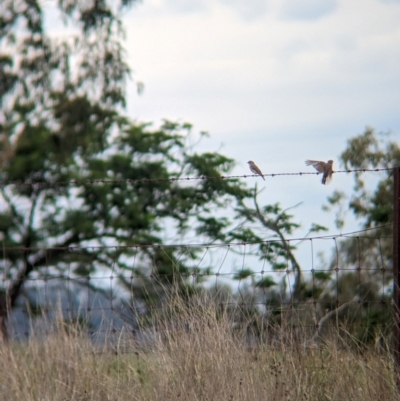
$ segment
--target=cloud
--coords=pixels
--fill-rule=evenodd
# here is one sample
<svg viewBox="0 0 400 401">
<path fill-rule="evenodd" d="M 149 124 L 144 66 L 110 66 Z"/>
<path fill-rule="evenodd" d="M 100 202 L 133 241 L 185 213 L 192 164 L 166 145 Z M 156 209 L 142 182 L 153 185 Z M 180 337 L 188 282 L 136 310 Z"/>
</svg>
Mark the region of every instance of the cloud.
<svg viewBox="0 0 400 401">
<path fill-rule="evenodd" d="M 235 10 L 239 15 L 241 17 L 246 20 L 254 20 L 259 18 L 265 15 L 267 11 L 267 0 L 219 0 L 220 3 L 224 5 L 229 6 Z"/>
<path fill-rule="evenodd" d="M 232 10 L 244 20 L 255 20 L 265 15 L 267 11 L 267 0 L 249 0 L 245 1 L 241 0 L 218 0 L 218 3 Z M 216 1 L 210 0 L 199 0 L 195 1 L 189 0 L 152 0 L 154 4 L 162 5 L 166 10 L 180 14 L 190 14 L 208 11 L 212 10 L 215 6 Z"/>
<path fill-rule="evenodd" d="M 282 19 L 287 20 L 293 20 L 312 21 L 317 20 L 330 14 L 337 9 L 338 4 L 337 0 L 327 0 L 323 1 L 319 0 L 304 0 L 300 1 L 296 0 L 285 0 L 283 7 L 281 9 L 280 15 Z"/>
<path fill-rule="evenodd" d="M 279 13 L 290 0 L 268 0 L 265 16 L 250 23 L 237 16 L 240 8 L 236 0 L 229 6 L 221 0 L 210 2 L 204 0 L 210 8 L 210 12 L 172 15 L 164 13 L 134 15 L 135 21 L 128 25 L 128 49 L 133 56 L 132 65 L 146 84 L 145 96 L 130 98 L 132 114 L 148 120 L 156 120 L 163 117 L 182 117 L 224 137 L 230 131 L 279 132 L 287 129 L 307 135 L 313 129 L 323 131 L 335 123 L 340 129 L 348 125 L 345 136 L 357 126 L 367 124 L 398 129 L 398 102 L 400 46 L 399 7 L 387 5 L 378 0 L 357 0 L 353 2 L 342 1 L 336 11 L 329 16 L 308 24 L 283 21 Z M 310 0 L 304 0 L 304 5 L 310 6 Z M 260 12 L 265 9 L 260 1 Z M 147 2 L 143 7 L 151 8 Z M 140 36 L 146 40 L 137 40 Z"/>
<path fill-rule="evenodd" d="M 165 2 L 165 6 L 168 10 L 173 11 L 180 13 L 192 13 L 203 12 L 207 10 L 207 5 L 205 0 L 198 0 L 194 1 L 188 0 L 166 0 Z"/>
</svg>

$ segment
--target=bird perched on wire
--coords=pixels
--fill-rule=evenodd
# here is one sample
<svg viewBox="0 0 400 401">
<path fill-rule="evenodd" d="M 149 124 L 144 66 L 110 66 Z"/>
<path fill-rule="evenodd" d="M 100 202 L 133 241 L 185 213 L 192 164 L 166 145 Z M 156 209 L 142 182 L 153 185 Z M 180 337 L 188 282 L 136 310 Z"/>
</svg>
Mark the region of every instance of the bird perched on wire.
<svg viewBox="0 0 400 401">
<path fill-rule="evenodd" d="M 312 165 L 318 172 L 319 173 L 323 173 L 322 180 L 322 184 L 327 184 L 332 179 L 333 169 L 333 160 L 328 160 L 328 162 L 319 161 L 313 160 L 306 160 L 305 163 L 307 166 Z"/>
<path fill-rule="evenodd" d="M 260 175 L 264 181 L 266 181 L 265 180 L 262 173 L 260 169 L 252 160 L 248 161 L 249 167 L 252 173 L 253 172 L 255 174 Z"/>
</svg>

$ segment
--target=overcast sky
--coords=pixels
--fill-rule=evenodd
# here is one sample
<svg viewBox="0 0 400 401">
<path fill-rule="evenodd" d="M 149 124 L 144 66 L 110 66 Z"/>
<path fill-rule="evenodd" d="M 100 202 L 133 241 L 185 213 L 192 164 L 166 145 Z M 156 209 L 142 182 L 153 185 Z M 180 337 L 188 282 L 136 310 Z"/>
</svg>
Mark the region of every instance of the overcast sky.
<svg viewBox="0 0 400 401">
<path fill-rule="evenodd" d="M 201 149 L 218 150 L 238 161 L 235 174 L 248 174 L 247 160 L 253 159 L 265 173 L 311 171 L 304 163 L 304 159 L 336 160 L 345 147 L 347 139 L 362 132 L 368 124 L 380 131 L 393 131 L 393 138 L 400 139 L 400 1 L 392 0 L 218 0 L 144 0 L 125 16 L 129 62 L 137 78 L 145 83 L 145 91 L 137 97 L 133 83 L 129 88 L 129 115 L 138 120 L 159 123 L 163 118 L 192 122 L 196 131 L 207 130 L 212 137 L 203 142 Z M 352 178 L 337 174 L 330 186 L 322 186 L 316 176 L 266 178 L 262 199 L 264 203 L 279 202 L 285 207 L 304 202 L 296 213 L 306 229 L 312 221 L 331 225 L 334 218 L 321 210 L 321 206 L 334 189 L 351 189 Z"/>
</svg>

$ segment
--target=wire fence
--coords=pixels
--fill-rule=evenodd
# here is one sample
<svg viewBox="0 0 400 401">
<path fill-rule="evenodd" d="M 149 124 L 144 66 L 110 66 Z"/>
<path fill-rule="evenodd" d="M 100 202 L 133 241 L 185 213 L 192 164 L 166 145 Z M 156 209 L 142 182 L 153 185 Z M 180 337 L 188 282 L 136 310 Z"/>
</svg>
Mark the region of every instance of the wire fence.
<svg viewBox="0 0 400 401">
<path fill-rule="evenodd" d="M 48 247 L 3 247 L 2 287 L 5 291 L 18 274 L 18 270 L 3 261 L 23 259 L 18 257 L 29 253 L 32 262 L 38 258 L 45 258 L 49 261 L 24 279 L 22 294 L 10 313 L 10 331 L 13 338 L 29 338 L 35 330 L 49 335 L 54 324 L 61 319 L 69 324 L 81 324 L 88 336 L 95 342 L 111 341 L 124 335 L 142 343 L 149 343 L 155 334 L 166 328 L 156 324 L 155 317 L 170 316 L 170 301 L 175 293 L 186 299 L 200 294 L 215 306 L 229 314 L 233 328 L 251 332 L 252 339 L 265 340 L 282 336 L 282 328 L 295 334 L 299 340 L 316 342 L 333 330 L 337 333 L 349 333 L 361 343 L 374 343 L 382 336 L 390 334 L 392 329 L 392 295 L 393 285 L 392 256 L 390 252 L 392 236 L 377 236 L 376 231 L 391 226 L 390 225 L 343 233 L 302 238 L 272 239 L 260 242 L 240 242 L 205 244 L 157 244 L 122 246 Z M 320 252 L 331 253 L 328 263 L 317 259 Z M 53 252 L 64 255 L 59 264 L 52 263 Z M 167 268 L 159 263 L 157 256 L 163 255 Z M 281 245 L 277 254 L 275 245 Z"/>
<path fill-rule="evenodd" d="M 51 187 L 74 186 L 102 184 L 116 184 L 139 183 L 148 183 L 186 181 L 198 181 L 222 179 L 224 180 L 244 178 L 243 179 L 258 177 L 260 175 L 254 174 L 247 174 L 243 175 L 226 175 L 206 176 L 192 177 L 188 176 L 182 177 L 180 176 L 164 178 L 166 177 L 152 178 L 128 179 L 91 179 L 81 180 L 53 181 L 37 179 L 32 179 L 24 181 L 16 180 L 0 181 L 0 186 L 14 185 L 15 186 L 29 186 L 36 185 L 42 187 Z M 389 168 L 359 169 L 338 170 L 331 173 L 335 174 L 344 174 L 368 172 L 372 172 L 393 171 L 396 167 L 387 167 Z M 261 176 L 271 178 L 285 176 L 295 176 L 318 175 L 321 173 L 308 171 L 306 172 L 291 172 L 271 173 L 261 174 Z"/>
<path fill-rule="evenodd" d="M 80 324 L 91 340 L 103 342 L 112 337 L 126 333 L 136 340 L 147 341 L 144 334 L 162 330 L 154 318 L 164 319 L 167 314 L 173 321 L 169 308 L 172 300 L 177 294 L 182 300 L 199 297 L 228 314 L 233 327 L 242 329 L 261 341 L 282 336 L 282 327 L 287 332 L 298 332 L 297 336 L 304 340 L 317 342 L 331 329 L 338 333 L 345 332 L 363 343 L 370 343 L 384 335 L 390 334 L 393 324 L 393 256 L 391 223 L 381 226 L 343 233 L 282 239 L 275 238 L 254 242 L 196 243 L 113 245 L 87 245 L 43 247 L 23 246 L 3 246 L 0 264 L 0 295 L 5 293 L 5 302 L 0 302 L 0 316 L 8 316 L 10 333 L 13 338 L 29 338 L 36 330 L 48 335 L 59 320 L 71 324 Z M 111 184 L 140 184 L 152 182 L 252 178 L 258 175 L 241 175 L 128 179 L 110 179 L 55 181 L 38 180 L 0 182 L 2 186 L 29 186 L 52 187 Z M 335 174 L 390 171 L 395 168 L 336 170 Z M 264 173 L 263 177 L 318 175 L 318 172 Z M 16 282 L 21 283 L 17 300 L 11 307 L 9 289 Z"/>
</svg>

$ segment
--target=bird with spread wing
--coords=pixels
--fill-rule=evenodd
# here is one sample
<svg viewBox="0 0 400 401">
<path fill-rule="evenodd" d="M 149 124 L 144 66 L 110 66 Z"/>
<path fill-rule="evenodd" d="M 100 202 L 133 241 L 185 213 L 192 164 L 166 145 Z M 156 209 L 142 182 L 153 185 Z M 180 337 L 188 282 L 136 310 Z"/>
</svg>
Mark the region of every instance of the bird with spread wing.
<svg viewBox="0 0 400 401">
<path fill-rule="evenodd" d="M 308 166 L 312 165 L 318 172 L 323 174 L 322 179 L 322 184 L 327 184 L 332 179 L 333 169 L 333 160 L 328 160 L 328 162 L 319 161 L 313 160 L 306 160 L 305 163 Z"/>
</svg>

